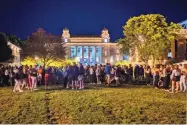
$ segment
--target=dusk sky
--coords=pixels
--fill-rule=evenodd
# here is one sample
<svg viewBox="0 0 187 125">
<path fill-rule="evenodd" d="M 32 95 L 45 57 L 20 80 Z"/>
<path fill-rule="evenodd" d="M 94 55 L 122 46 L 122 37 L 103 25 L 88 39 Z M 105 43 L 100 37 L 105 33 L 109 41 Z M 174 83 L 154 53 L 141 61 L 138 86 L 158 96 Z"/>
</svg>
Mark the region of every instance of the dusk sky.
<svg viewBox="0 0 187 125">
<path fill-rule="evenodd" d="M 157 13 L 164 15 L 168 21 L 172 21 L 177 23 L 187 19 L 187 0 L 0 0 L 0 12 L 1 10 L 0 19 L 0 31 L 9 34 L 14 34 L 24 39 L 28 36 L 38 28 L 42 28 L 51 33 L 55 35 L 61 35 L 63 28 L 67 27 L 72 35 L 85 34 L 101 35 L 101 30 L 105 27 L 109 30 L 111 41 L 118 39 L 123 37 L 122 27 L 130 17 L 137 16 L 142 14 L 146 14 Z"/>
</svg>

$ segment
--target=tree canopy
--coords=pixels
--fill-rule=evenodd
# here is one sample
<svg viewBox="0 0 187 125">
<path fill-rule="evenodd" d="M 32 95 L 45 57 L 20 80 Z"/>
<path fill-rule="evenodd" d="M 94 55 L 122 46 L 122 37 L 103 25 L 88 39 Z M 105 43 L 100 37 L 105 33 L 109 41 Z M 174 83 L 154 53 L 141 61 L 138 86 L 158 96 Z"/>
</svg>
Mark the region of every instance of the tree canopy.
<svg viewBox="0 0 187 125">
<path fill-rule="evenodd" d="M 9 41 L 17 46 L 21 47 L 22 48 L 26 45 L 27 41 L 28 40 L 22 40 L 18 37 L 15 35 L 6 35 L 7 42 L 8 41 Z"/>
<path fill-rule="evenodd" d="M 157 14 L 149 14 L 147 15 L 142 15 L 135 17 L 131 18 L 127 21 L 125 26 L 123 26 L 123 32 L 125 37 L 124 39 L 120 39 L 118 43 L 121 47 L 121 51 L 124 53 L 130 52 L 128 51 L 131 50 L 131 54 L 134 55 L 135 50 L 138 51 L 139 59 L 147 63 L 148 60 L 151 56 L 155 59 L 159 59 L 159 58 L 164 56 L 166 52 L 170 49 L 171 45 L 171 42 L 175 40 L 176 36 L 175 33 L 179 31 L 182 27 L 179 25 L 172 22 L 171 23 L 167 23 L 166 19 L 163 15 Z"/>
<path fill-rule="evenodd" d="M 7 44 L 7 41 L 5 35 L 2 33 L 0 33 L 0 62 L 5 62 L 14 57 L 12 55 L 12 50 L 10 48 Z"/>
<path fill-rule="evenodd" d="M 65 56 L 65 49 L 64 44 L 61 39 L 61 37 L 50 35 L 52 34 L 48 33 L 44 30 L 40 28 L 35 32 L 28 38 L 28 42 L 24 48 L 24 52 L 25 56 L 36 56 L 40 58 L 44 66 L 47 66 L 55 60 L 55 61 L 63 59 Z"/>
</svg>

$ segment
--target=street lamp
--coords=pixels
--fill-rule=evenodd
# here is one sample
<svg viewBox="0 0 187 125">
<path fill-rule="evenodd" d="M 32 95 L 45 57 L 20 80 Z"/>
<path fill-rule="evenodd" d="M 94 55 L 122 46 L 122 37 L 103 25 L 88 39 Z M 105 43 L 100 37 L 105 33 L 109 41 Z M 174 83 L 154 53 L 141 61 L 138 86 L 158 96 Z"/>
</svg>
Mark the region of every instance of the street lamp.
<svg viewBox="0 0 187 125">
<path fill-rule="evenodd" d="M 35 58 L 36 62 L 38 59 L 37 55 Z"/>
</svg>

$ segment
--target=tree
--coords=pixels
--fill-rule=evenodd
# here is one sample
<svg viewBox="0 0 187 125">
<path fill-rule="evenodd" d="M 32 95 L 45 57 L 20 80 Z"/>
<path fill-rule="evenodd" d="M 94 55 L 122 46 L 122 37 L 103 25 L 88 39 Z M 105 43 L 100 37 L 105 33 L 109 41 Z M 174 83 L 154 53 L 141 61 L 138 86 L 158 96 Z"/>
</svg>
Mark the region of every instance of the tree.
<svg viewBox="0 0 187 125">
<path fill-rule="evenodd" d="M 18 37 L 15 35 L 6 35 L 7 42 L 8 41 L 9 41 L 17 46 L 21 47 L 22 48 L 26 45 L 27 41 L 28 40 L 22 40 Z"/>
<path fill-rule="evenodd" d="M 164 56 L 166 52 L 170 49 L 171 45 L 171 43 L 176 37 L 175 33 L 179 31 L 182 27 L 180 25 L 173 23 L 168 24 L 166 21 L 165 17 L 159 14 L 150 14 L 146 15 L 141 15 L 137 17 L 130 18 L 127 22 L 125 26 L 123 27 L 124 31 L 123 31 L 125 38 L 120 40 L 118 44 L 119 45 L 121 46 L 121 51 L 124 53 L 130 51 L 128 50 L 132 50 L 132 52 L 136 52 L 134 50 L 138 51 L 139 58 L 143 61 L 147 63 L 150 57 L 152 57 L 155 59 L 159 59 L 159 58 Z"/>
<path fill-rule="evenodd" d="M 10 48 L 7 44 L 7 41 L 5 35 L 2 33 L 0 33 L 0 62 L 5 62 L 14 57 L 12 55 L 12 50 Z"/>
<path fill-rule="evenodd" d="M 43 29 L 40 28 L 35 32 L 28 38 L 28 42 L 24 48 L 23 49 L 24 52 L 26 56 L 33 56 L 31 57 L 38 56 L 40 58 L 42 63 L 43 63 L 44 67 L 47 66 L 55 60 L 55 61 L 63 59 L 65 56 L 65 49 L 64 44 L 61 39 L 60 37 L 54 36 L 50 34 L 43 30 Z"/>
</svg>

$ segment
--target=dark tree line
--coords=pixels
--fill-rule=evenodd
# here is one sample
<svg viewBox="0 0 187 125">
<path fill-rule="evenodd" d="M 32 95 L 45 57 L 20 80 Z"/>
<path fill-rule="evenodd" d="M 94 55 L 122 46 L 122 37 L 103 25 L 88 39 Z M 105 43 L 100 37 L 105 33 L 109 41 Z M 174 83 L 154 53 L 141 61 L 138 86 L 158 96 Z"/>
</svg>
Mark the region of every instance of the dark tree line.
<svg viewBox="0 0 187 125">
<path fill-rule="evenodd" d="M 0 62 L 5 62 L 14 57 L 12 55 L 12 50 L 11 49 L 7 44 L 8 41 L 7 40 L 5 34 L 1 33 L 0 34 Z"/>
</svg>

